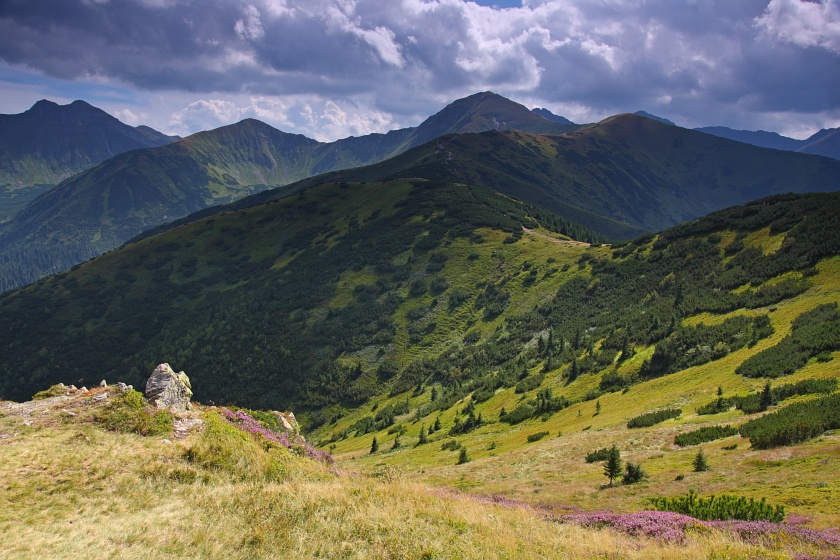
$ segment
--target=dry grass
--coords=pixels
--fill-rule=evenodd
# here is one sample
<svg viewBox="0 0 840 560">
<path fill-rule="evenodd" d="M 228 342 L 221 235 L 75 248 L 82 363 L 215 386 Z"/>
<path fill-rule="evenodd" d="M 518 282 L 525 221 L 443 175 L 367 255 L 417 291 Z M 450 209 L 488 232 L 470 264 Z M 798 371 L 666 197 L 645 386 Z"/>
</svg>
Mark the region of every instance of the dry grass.
<svg viewBox="0 0 840 560">
<path fill-rule="evenodd" d="M 206 469 L 186 460 L 184 452 L 205 435 L 197 433 L 182 441 L 107 432 L 92 422 L 60 412 L 69 405 L 64 401 L 23 414 L 6 409 L 0 420 L 0 523 L 0 532 L 4 535 L 0 558 L 218 558 L 239 559 L 262 558 L 593 558 L 789 558 L 795 553 L 814 551 L 795 543 L 760 546 L 747 544 L 728 534 L 710 531 L 690 535 L 684 544 L 671 544 L 629 536 L 607 529 L 586 529 L 549 520 L 544 512 L 524 506 L 488 504 L 467 495 L 443 492 L 393 474 L 379 478 L 336 473 L 305 459 L 288 456 L 282 480 L 267 478 L 244 479 L 222 470 Z"/>
</svg>

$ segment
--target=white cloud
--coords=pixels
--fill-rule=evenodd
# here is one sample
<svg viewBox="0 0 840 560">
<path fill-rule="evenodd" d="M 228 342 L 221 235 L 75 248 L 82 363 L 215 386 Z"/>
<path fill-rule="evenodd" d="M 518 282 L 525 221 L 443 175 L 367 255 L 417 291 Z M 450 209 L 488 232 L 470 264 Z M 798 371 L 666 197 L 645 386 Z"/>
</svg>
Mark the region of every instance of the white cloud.
<svg viewBox="0 0 840 560">
<path fill-rule="evenodd" d="M 820 2 L 796 0 L 771 0 L 765 12 L 756 21 L 756 25 L 769 35 L 805 47 L 821 47 L 840 54 L 840 4 L 835 0 L 824 0 Z"/>
<path fill-rule="evenodd" d="M 383 26 L 377 26 L 371 29 L 361 27 L 361 17 L 350 18 L 356 4 L 352 2 L 338 2 L 327 8 L 326 15 L 327 22 L 331 28 L 349 33 L 357 37 L 374 49 L 382 61 L 399 68 L 403 67 L 405 63 L 402 57 L 400 47 L 395 41 L 396 36 L 393 31 Z"/>
<path fill-rule="evenodd" d="M 3 67 L 25 68 L 58 84 L 104 83 L 137 90 L 135 104 L 165 127 L 171 124 L 181 133 L 260 113 L 267 105 L 251 98 L 283 100 L 275 122 L 321 138 L 374 131 L 396 121 L 413 124 L 457 98 L 487 89 L 554 110 L 568 107 L 572 120 L 591 120 L 600 115 L 642 109 L 682 122 L 726 125 L 715 117 L 722 114 L 758 129 L 773 115 L 840 115 L 840 1 L 757 0 L 732 2 L 653 0 L 525 0 L 521 7 L 501 10 L 462 0 L 138 0 L 117 3 L 100 0 L 82 0 L 72 12 L 62 8 L 68 0 L 39 0 L 38 5 L 17 2 L 0 14 L 0 97 Z M 150 92 L 170 100 L 159 110 L 141 101 Z M 310 126 L 301 111 L 308 104 L 312 112 Z"/>
<path fill-rule="evenodd" d="M 253 5 L 249 5 L 245 7 L 245 17 L 242 19 L 237 19 L 234 26 L 234 30 L 239 38 L 245 40 L 257 40 L 265 37 L 265 32 L 262 26 L 260 11 Z"/>
</svg>

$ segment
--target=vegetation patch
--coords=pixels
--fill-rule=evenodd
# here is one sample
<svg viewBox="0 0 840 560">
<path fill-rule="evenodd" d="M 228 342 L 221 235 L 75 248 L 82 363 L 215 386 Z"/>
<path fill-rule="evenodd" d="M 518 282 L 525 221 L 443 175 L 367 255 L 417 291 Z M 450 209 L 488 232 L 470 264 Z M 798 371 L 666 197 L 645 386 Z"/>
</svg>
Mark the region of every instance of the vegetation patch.
<svg viewBox="0 0 840 560">
<path fill-rule="evenodd" d="M 683 412 L 679 409 L 665 409 L 640 415 L 631 419 L 627 423 L 627 428 L 638 428 L 649 427 L 669 419 L 679 417 Z"/>
<path fill-rule="evenodd" d="M 96 420 L 109 430 L 126 433 L 134 433 L 145 436 L 166 435 L 172 431 L 174 418 L 171 412 L 150 407 L 141 393 L 129 388 L 124 394 L 114 397 L 112 401 L 96 414 Z"/>
<path fill-rule="evenodd" d="M 692 490 L 686 495 L 672 498 L 664 497 L 654 497 L 650 499 L 651 504 L 659 511 L 668 511 L 687 515 L 699 520 L 731 520 L 780 522 L 784 520 L 785 514 L 784 506 L 767 504 L 764 498 L 758 501 L 740 496 L 726 495 L 702 497 Z"/>
<path fill-rule="evenodd" d="M 766 377 L 775 378 L 792 373 L 806 364 L 809 359 L 822 353 L 840 349 L 840 313 L 836 303 L 824 304 L 802 314 L 793 321 L 792 332 L 777 344 L 747 359 L 736 369 L 736 373 L 748 377 Z"/>
<path fill-rule="evenodd" d="M 798 402 L 766 415 L 748 422 L 741 426 L 739 431 L 742 436 L 749 439 L 753 448 L 764 449 L 794 444 L 808 440 L 821 434 L 827 430 L 840 428 L 840 394 L 834 394 L 806 402 Z"/>
<path fill-rule="evenodd" d="M 739 429 L 726 425 L 724 426 L 717 426 L 705 427 L 689 432 L 680 434 L 676 436 L 674 441 L 675 445 L 682 447 L 693 445 L 724 438 L 739 434 Z"/>
</svg>

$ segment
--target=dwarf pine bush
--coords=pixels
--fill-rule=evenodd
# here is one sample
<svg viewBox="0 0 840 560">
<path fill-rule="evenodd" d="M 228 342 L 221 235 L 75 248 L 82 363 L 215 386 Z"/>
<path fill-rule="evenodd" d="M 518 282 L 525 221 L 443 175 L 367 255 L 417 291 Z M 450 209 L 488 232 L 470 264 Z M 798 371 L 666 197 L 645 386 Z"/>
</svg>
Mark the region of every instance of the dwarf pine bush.
<svg viewBox="0 0 840 560">
<path fill-rule="evenodd" d="M 715 426 L 705 427 L 689 432 L 680 434 L 675 437 L 675 445 L 682 447 L 693 445 L 737 435 L 739 433 L 738 429 L 726 424 L 725 426 Z"/>
<path fill-rule="evenodd" d="M 740 427 L 741 435 L 749 439 L 753 448 L 764 449 L 795 444 L 815 437 L 827 430 L 840 428 L 840 394 L 834 394 L 810 401 L 795 403 L 779 410 L 748 422 Z"/>
<path fill-rule="evenodd" d="M 648 413 L 632 418 L 627 424 L 627 428 L 636 428 L 649 427 L 671 418 L 676 418 L 680 416 L 682 411 L 679 409 L 665 409 L 654 412 Z"/>
<path fill-rule="evenodd" d="M 747 497 L 729 495 L 711 496 L 704 499 L 692 490 L 686 495 L 673 498 L 661 497 L 654 497 L 650 499 L 651 504 L 659 511 L 667 511 L 684 514 L 705 521 L 718 520 L 767 521 L 777 523 L 783 521 L 785 514 L 784 507 L 780 505 L 774 506 L 766 503 L 764 498 L 758 501 Z"/>
</svg>

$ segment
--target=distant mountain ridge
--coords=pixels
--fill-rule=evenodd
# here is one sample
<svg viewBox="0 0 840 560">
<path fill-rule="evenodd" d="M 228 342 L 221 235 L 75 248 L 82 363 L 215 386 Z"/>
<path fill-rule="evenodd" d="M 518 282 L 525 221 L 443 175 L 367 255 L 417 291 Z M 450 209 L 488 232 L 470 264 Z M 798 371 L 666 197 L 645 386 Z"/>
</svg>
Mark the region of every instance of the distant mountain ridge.
<svg viewBox="0 0 840 560">
<path fill-rule="evenodd" d="M 285 133 L 254 119 L 196 134 L 168 145 L 120 154 L 89 170 L 72 177 L 26 206 L 10 221 L 0 227 L 0 290 L 30 282 L 46 274 L 59 271 L 116 247 L 145 230 L 210 206 L 230 202 L 271 187 L 282 186 L 320 173 L 371 164 L 394 156 L 444 134 L 513 128 L 556 134 L 576 129 L 578 125 L 563 125 L 539 117 L 523 106 L 491 92 L 482 92 L 454 102 L 416 127 L 323 143 L 301 135 Z"/>
<path fill-rule="evenodd" d="M 0 222 L 9 218 L 24 205 L 46 189 L 75 174 L 90 168 L 113 156 L 132 150 L 166 145 L 179 138 L 165 135 L 147 126 L 134 127 L 127 125 L 105 112 L 83 101 L 78 100 L 66 105 L 59 105 L 49 100 L 40 100 L 24 113 L 0 116 Z"/>
<path fill-rule="evenodd" d="M 481 185 L 549 210 L 612 239 L 627 239 L 682 223 L 727 206 L 741 204 L 767 195 L 794 192 L 834 191 L 839 189 L 840 163 L 827 159 L 789 152 L 780 153 L 696 132 L 635 114 L 623 114 L 563 135 L 539 135 L 516 131 L 489 131 L 477 134 L 451 134 L 377 164 L 333 172 L 300 181 L 283 191 L 271 190 L 247 197 L 230 205 L 210 208 L 142 234 L 143 238 L 178 225 L 281 198 L 326 182 L 364 182 L 411 178 Z"/>
<path fill-rule="evenodd" d="M 799 140 L 783 136 L 774 132 L 737 130 L 726 127 L 717 126 L 696 128 L 697 131 L 712 135 L 762 147 L 823 156 L 835 159 L 840 159 L 840 128 L 821 130 L 805 140 Z"/>
</svg>

